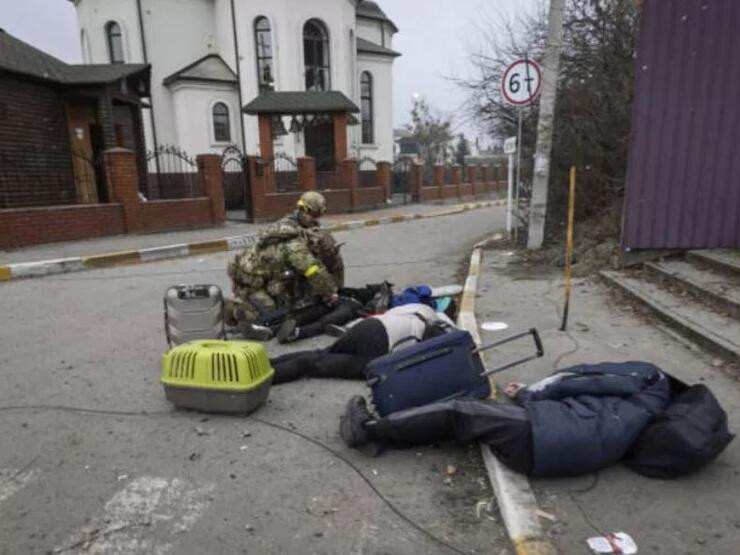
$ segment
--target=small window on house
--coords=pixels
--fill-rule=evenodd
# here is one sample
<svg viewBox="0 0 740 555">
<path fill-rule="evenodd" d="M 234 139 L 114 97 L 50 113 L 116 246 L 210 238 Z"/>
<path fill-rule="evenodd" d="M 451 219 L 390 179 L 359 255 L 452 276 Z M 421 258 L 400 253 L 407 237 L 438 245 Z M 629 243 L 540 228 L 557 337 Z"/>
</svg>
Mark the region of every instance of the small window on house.
<svg viewBox="0 0 740 555">
<path fill-rule="evenodd" d="M 313 91 L 325 91 L 331 89 L 330 76 L 330 59 L 328 31 L 323 23 L 317 19 L 310 19 L 304 26 L 303 35 L 305 83 L 306 90 Z"/>
<path fill-rule="evenodd" d="M 120 25 L 115 22 L 111 21 L 106 24 L 105 29 L 106 33 L 109 57 L 110 63 L 116 64 L 119 63 L 124 63 L 123 43 L 123 39 Z"/>
<path fill-rule="evenodd" d="M 260 16 L 255 20 L 254 27 L 256 62 L 258 81 L 260 92 L 267 90 L 273 90 L 274 86 L 274 76 L 273 53 L 271 31 L 268 19 L 264 16 Z"/>
<path fill-rule="evenodd" d="M 362 127 L 362 143 L 367 144 L 371 144 L 374 142 L 373 123 L 373 87 L 372 76 L 369 72 L 365 71 L 361 75 L 361 105 Z"/>
<path fill-rule="evenodd" d="M 222 102 L 218 102 L 213 107 L 212 112 L 214 135 L 215 142 L 231 142 L 229 114 L 229 110 L 226 104 Z"/>
</svg>

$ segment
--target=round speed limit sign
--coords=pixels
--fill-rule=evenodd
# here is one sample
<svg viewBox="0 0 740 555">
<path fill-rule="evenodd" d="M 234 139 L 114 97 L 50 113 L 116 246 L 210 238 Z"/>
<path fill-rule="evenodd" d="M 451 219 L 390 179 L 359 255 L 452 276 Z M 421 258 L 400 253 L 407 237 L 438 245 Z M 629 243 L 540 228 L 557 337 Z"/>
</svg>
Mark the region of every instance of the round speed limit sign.
<svg viewBox="0 0 740 555">
<path fill-rule="evenodd" d="M 504 99 L 510 104 L 518 106 L 525 106 L 533 102 L 535 98 L 539 95 L 542 82 L 542 75 L 540 67 L 537 63 L 531 60 L 520 59 L 508 66 L 503 75 L 501 86 Z"/>
</svg>

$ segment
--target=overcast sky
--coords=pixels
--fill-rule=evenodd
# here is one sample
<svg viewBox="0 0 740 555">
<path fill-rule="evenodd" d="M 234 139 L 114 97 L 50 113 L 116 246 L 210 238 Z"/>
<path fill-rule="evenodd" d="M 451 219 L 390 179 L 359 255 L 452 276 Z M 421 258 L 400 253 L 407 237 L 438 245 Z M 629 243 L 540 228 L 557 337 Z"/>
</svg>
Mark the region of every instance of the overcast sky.
<svg viewBox="0 0 740 555">
<path fill-rule="evenodd" d="M 379 4 L 401 30 L 395 37 L 394 48 L 403 55 L 394 62 L 394 125 L 400 126 L 408 121 L 412 98 L 415 92 L 427 99 L 439 111 L 452 115 L 456 114 L 464 99 L 462 92 L 445 78 L 451 76 L 466 77 L 469 73 L 468 54 L 479 46 L 479 26 L 481 22 L 505 14 L 513 15 L 520 11 L 531 9 L 537 0 L 379 0 Z M 80 62 L 80 56 L 76 17 L 72 3 L 66 0 L 0 0 L 0 26 L 21 39 L 68 62 Z M 470 135 L 475 131 L 472 124 L 460 122 L 459 117 L 456 126 Z"/>
</svg>

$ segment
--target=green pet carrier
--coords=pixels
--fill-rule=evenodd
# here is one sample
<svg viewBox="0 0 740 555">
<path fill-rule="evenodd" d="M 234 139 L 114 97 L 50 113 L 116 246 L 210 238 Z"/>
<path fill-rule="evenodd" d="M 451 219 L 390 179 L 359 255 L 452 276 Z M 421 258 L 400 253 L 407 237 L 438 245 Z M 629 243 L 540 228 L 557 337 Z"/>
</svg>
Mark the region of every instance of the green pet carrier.
<svg viewBox="0 0 740 555">
<path fill-rule="evenodd" d="M 267 400 L 274 372 L 264 347 L 260 343 L 242 341 L 197 340 L 177 346 L 164 354 L 162 360 L 162 381 L 167 399 L 179 408 L 220 413 L 251 413 Z"/>
</svg>

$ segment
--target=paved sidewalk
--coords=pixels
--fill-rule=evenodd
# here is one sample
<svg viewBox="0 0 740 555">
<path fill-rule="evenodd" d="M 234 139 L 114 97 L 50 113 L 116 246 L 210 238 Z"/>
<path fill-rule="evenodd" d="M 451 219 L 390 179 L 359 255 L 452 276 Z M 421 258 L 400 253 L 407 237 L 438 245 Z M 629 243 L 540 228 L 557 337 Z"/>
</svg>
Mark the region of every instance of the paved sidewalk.
<svg viewBox="0 0 740 555">
<path fill-rule="evenodd" d="M 121 235 L 85 240 L 46 244 L 10 250 L 0 250 L 0 265 L 5 264 L 84 256 L 123 251 L 137 250 L 165 245 L 187 243 L 212 240 L 255 233 L 269 224 L 253 224 L 228 221 L 224 225 L 210 228 L 184 230 L 180 231 L 148 234 Z M 416 204 L 411 204 L 370 211 L 327 215 L 323 219 L 327 224 L 412 213 L 429 213 L 441 210 L 440 204 Z M 475 200 L 487 200 L 490 198 L 482 196 Z"/>
<path fill-rule="evenodd" d="M 731 430 L 740 430 L 740 384 L 717 368 L 721 362 L 657 327 L 653 322 L 636 315 L 630 306 L 614 300 L 610 290 L 596 280 L 575 280 L 571 301 L 569 325 L 567 333 L 559 332 L 563 293 L 561 275 L 551 268 L 522 267 L 510 251 L 484 250 L 476 312 L 479 325 L 490 320 L 509 324 L 508 330 L 495 332 L 481 331 L 483 342 L 489 342 L 512 332 L 535 326 L 540 330 L 546 353 L 544 358 L 503 373 L 498 378 L 499 386 L 514 381 L 532 382 L 559 368 L 575 364 L 611 361 L 646 360 L 691 383 L 704 382 L 716 394 L 729 416 Z M 587 553 L 586 539 L 599 534 L 595 528 L 605 532 L 625 531 L 636 540 L 640 553 L 690 554 L 709 553 L 720 555 L 737 553 L 737 540 L 740 527 L 740 443 L 735 439 L 714 463 L 693 476 L 666 481 L 645 478 L 620 465 L 586 476 L 567 479 L 531 479 L 541 509 L 557 517 L 555 524 L 542 518 L 560 553 Z M 525 342 L 519 345 L 509 345 L 488 355 L 491 364 L 501 364 L 531 351 L 531 346 Z"/>
</svg>

